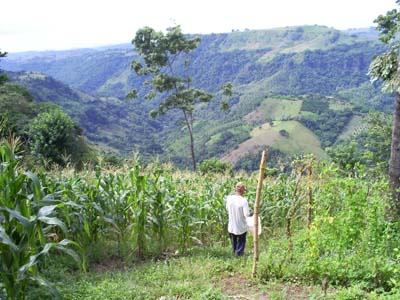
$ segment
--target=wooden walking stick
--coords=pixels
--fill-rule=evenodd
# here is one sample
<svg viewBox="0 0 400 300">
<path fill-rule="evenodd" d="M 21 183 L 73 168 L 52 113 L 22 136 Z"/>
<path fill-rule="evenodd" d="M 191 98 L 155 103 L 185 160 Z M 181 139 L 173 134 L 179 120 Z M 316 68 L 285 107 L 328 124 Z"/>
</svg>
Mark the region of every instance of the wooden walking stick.
<svg viewBox="0 0 400 300">
<path fill-rule="evenodd" d="M 256 196 L 254 210 L 254 214 L 253 218 L 254 222 L 254 251 L 252 276 L 254 277 L 256 276 L 257 268 L 259 257 L 259 241 L 258 228 L 259 224 L 258 220 L 262 187 L 266 165 L 267 157 L 267 152 L 265 149 L 262 153 L 262 156 L 260 164 L 260 168 L 259 172 L 258 183 L 256 192 Z"/>
</svg>

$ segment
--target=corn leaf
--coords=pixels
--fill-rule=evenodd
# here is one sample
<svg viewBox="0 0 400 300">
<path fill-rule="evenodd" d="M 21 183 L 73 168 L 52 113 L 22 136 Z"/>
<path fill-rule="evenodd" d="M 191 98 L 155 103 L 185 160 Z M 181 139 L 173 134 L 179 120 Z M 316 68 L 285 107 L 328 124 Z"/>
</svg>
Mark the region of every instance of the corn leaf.
<svg viewBox="0 0 400 300">
<path fill-rule="evenodd" d="M 11 239 L 7 234 L 4 228 L 0 225 L 0 243 L 8 246 L 14 250 L 14 251 L 18 251 L 18 247 L 15 245 Z"/>
</svg>

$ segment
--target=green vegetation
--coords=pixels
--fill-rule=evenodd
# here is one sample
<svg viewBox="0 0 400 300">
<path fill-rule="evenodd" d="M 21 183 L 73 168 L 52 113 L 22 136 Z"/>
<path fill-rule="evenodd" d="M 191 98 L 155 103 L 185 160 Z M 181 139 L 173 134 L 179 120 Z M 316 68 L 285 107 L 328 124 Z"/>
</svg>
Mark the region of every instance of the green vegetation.
<svg viewBox="0 0 400 300">
<path fill-rule="evenodd" d="M 286 120 L 298 116 L 302 107 L 302 101 L 297 100 L 279 99 L 275 99 L 271 98 L 273 99 L 268 99 L 264 100 L 260 106 L 259 111 L 262 112 L 267 120 L 275 120 L 273 121 Z"/>
<path fill-rule="evenodd" d="M 196 145 L 195 154 L 200 162 L 205 159 L 223 156 L 231 152 L 241 143 L 250 138 L 250 132 L 256 127 L 272 120 L 292 120 L 298 112 L 298 106 L 302 102 L 299 120 L 317 135 L 323 148 L 334 144 L 352 118 L 350 111 L 354 114 L 365 113 L 372 109 L 386 112 L 390 111 L 392 102 L 389 96 L 383 96 L 378 87 L 370 85 L 367 73 L 369 63 L 374 56 L 384 51 L 384 46 L 372 35 L 342 32 L 322 26 L 303 26 L 274 29 L 238 32 L 186 37 L 192 39 L 201 38 L 201 42 L 186 57 L 191 63 L 187 74 L 183 59 L 178 59 L 173 67 L 176 71 L 176 77 L 182 78 L 186 76 L 192 78 L 192 86 L 209 91 L 219 100 L 224 96 L 217 92 L 226 81 L 232 82 L 234 89 L 229 101 L 230 112 L 220 112 L 218 101 L 200 104 L 193 116 L 193 134 Z M 187 155 L 191 140 L 182 135 L 181 112 L 177 111 L 153 120 L 147 115 L 157 107 L 161 98 L 154 101 L 143 101 L 148 91 L 143 83 L 148 79 L 134 74 L 130 67 L 132 61 L 141 59 L 127 44 L 109 49 L 89 49 L 60 52 L 56 61 L 50 57 L 51 53 L 40 53 L 35 56 L 20 54 L 17 59 L 11 55 L 1 63 L 7 69 L 41 71 L 86 93 L 67 88 L 45 77 L 40 80 L 39 75 L 31 74 L 25 79 L 22 74 L 15 80 L 27 87 L 37 101 L 50 100 L 57 102 L 80 125 L 88 139 L 106 152 L 125 155 L 138 151 L 146 162 L 156 157 L 188 168 L 191 158 Z M 124 98 L 132 88 L 138 91 L 139 100 L 128 104 Z M 256 116 L 261 110 L 265 113 L 265 120 L 255 118 L 255 122 L 248 121 L 247 117 Z M 322 111 L 312 112 L 319 105 L 328 105 Z M 316 124 L 325 121 L 332 125 L 323 127 Z M 311 109 L 304 103 L 310 100 Z M 331 124 L 339 123 L 338 128 Z"/>
<path fill-rule="evenodd" d="M 46 160 L 49 163 L 54 163 L 63 166 L 67 165 L 69 163 L 74 163 L 81 168 L 83 163 L 88 162 L 93 158 L 91 150 L 80 135 L 81 133 L 80 128 L 77 127 L 71 118 L 58 108 L 55 108 L 39 114 L 34 118 L 29 127 L 30 145 L 33 155 L 37 156 L 37 158 Z"/>
<path fill-rule="evenodd" d="M 114 97 L 104 97 L 92 96 L 72 89 L 62 83 L 42 74 L 31 72 L 18 72 L 20 73 L 7 72 L 11 82 L 17 84 L 19 90 L 23 85 L 26 96 L 38 103 L 51 102 L 60 106 L 83 130 L 82 134 L 86 137 L 102 151 L 108 154 L 113 155 L 129 154 L 133 151 L 140 152 L 143 158 L 147 158 L 162 151 L 158 142 L 155 141 L 157 131 L 161 128 L 160 122 L 150 119 L 140 103 L 131 104 L 127 104 L 126 100 L 121 100 Z M 18 110 L 19 103 L 15 108 L 8 106 L 11 111 Z M 137 133 L 132 136 L 132 132 Z"/>
<path fill-rule="evenodd" d="M 206 103 L 210 102 L 213 96 L 204 90 L 192 87 L 192 77 L 188 75 L 190 62 L 188 58 L 189 53 L 196 49 L 200 41 L 200 38 L 187 39 L 182 32 L 180 26 L 176 26 L 167 29 L 167 33 L 157 32 L 153 28 L 146 27 L 138 30 L 133 41 L 135 48 L 138 53 L 144 60 L 144 65 L 138 61 L 133 61 L 132 66 L 138 76 L 152 77 L 144 83 L 150 85 L 152 89 L 143 97 L 149 101 L 159 95 L 163 100 L 158 104 L 158 108 L 151 111 L 150 114 L 154 117 L 158 115 L 162 115 L 171 110 L 177 110 L 183 113 L 185 124 L 189 134 L 190 142 L 190 146 L 193 170 L 196 170 L 196 159 L 193 132 L 194 114 L 196 106 L 201 103 Z M 183 75 L 178 73 L 175 61 L 184 59 L 184 67 Z M 226 84 L 224 87 L 224 94 L 228 96 L 231 95 L 232 84 Z M 128 97 L 137 98 L 137 91 L 134 90 L 129 93 Z M 227 108 L 226 102 L 223 107 Z"/>
<path fill-rule="evenodd" d="M 0 70 L 0 85 L 4 84 L 7 80 L 8 82 L 8 77 L 3 73 L 1 69 Z M 7 52 L 1 52 L 0 50 L 0 59 L 5 57 L 7 56 Z"/>
<path fill-rule="evenodd" d="M 326 155 L 322 149 L 320 143 L 318 139 L 312 132 L 308 130 L 297 121 L 284 121 L 280 122 L 275 122 L 275 127 L 274 125 L 273 130 L 279 132 L 283 130 L 288 134 L 287 136 L 280 134 L 281 136 L 273 145 L 273 147 L 285 153 L 292 154 L 311 153 L 315 154 L 318 158 L 326 158 Z"/>
<path fill-rule="evenodd" d="M 55 280 L 61 294 L 67 298 L 86 299 L 132 297 L 133 290 L 139 299 L 164 296 L 201 299 L 207 295 L 222 299 L 229 294 L 229 289 L 218 283 L 230 274 L 247 279 L 250 274 L 246 256 L 241 262 L 229 257 L 224 197 L 231 192 L 236 181 L 244 181 L 248 187 L 248 197 L 252 205 L 255 194 L 256 177 L 240 174 L 234 177 L 208 174 L 203 176 L 176 171 L 166 166 L 155 165 L 142 167 L 133 161 L 119 169 L 98 169 L 74 174 L 67 169 L 35 175 L 26 172 L 18 164 L 19 157 L 12 154 L 17 147 L 2 143 L 0 178 L 8 183 L 0 185 L 0 217 L 3 237 L 0 241 L 2 253 L 12 253 L 12 245 L 22 241 L 16 235 L 14 221 L 23 236 L 29 232 L 25 218 L 28 210 L 32 220 L 45 220 L 34 227 L 41 232 L 40 239 L 25 241 L 36 245 L 38 252 L 47 243 L 66 244 L 63 239 L 73 240 L 78 246 L 73 246 L 80 255 L 89 274 L 81 274 L 67 256 L 57 252 L 34 265 L 36 269 L 27 268 L 36 274 Z M 261 288 L 267 289 L 275 280 L 284 284 L 294 282 L 306 285 L 318 285 L 325 281 L 331 288 L 327 292 L 332 299 L 356 293 L 377 298 L 398 294 L 398 243 L 400 239 L 397 223 L 389 221 L 385 218 L 390 196 L 386 178 L 377 173 L 373 174 L 357 167 L 347 176 L 342 176 L 336 165 L 318 162 L 306 158 L 292 162 L 289 172 L 270 175 L 266 178 L 261 215 L 264 233 L 259 275 L 254 283 Z M 22 296 L 41 298 L 51 297 L 48 291 L 29 281 L 25 281 Z M 119 262 L 129 269 L 100 274 L 95 269 L 102 266 L 107 270 Z M 28 199 L 31 207 L 27 210 L 20 204 L 7 200 L 10 193 L 18 195 L 18 199 Z M 140 260 L 159 257 L 161 262 L 136 265 Z M 311 164 L 313 177 L 306 177 L 304 170 Z M 322 297 L 325 288 L 307 292 Z M 309 211 L 310 194 L 314 204 Z M 12 293 L 3 285 L 3 292 Z M 25 258 L 37 254 L 30 252 Z"/>
<path fill-rule="evenodd" d="M 226 51 L 264 49 L 269 51 L 260 59 L 263 63 L 269 60 L 278 53 L 283 53 L 302 52 L 306 50 L 328 49 L 334 46 L 344 44 L 351 44 L 360 39 L 351 36 L 334 29 L 323 26 L 301 26 L 297 27 L 286 27 L 267 30 L 251 30 L 242 32 L 238 31 L 229 34 L 219 49 Z"/>
<path fill-rule="evenodd" d="M 359 115 L 354 115 L 348 123 L 344 130 L 337 139 L 337 142 L 340 142 L 341 140 L 345 140 L 350 138 L 357 133 L 365 128 L 365 118 Z"/>
<path fill-rule="evenodd" d="M 399 67 L 398 50 L 400 47 L 400 39 L 398 36 L 400 29 L 400 10 L 394 9 L 384 15 L 380 15 L 375 21 L 379 35 L 380 40 L 389 46 L 387 50 L 382 54 L 375 57 L 370 66 L 369 73 L 373 82 L 378 80 L 382 80 L 382 90 L 386 92 L 394 93 L 395 97 L 393 113 L 392 139 L 391 144 L 391 149 L 389 165 L 389 175 L 393 196 L 392 195 L 393 217 L 400 220 L 400 184 L 399 180 L 400 174 L 400 92 L 400 84 L 398 74 Z M 396 4 L 400 6 L 400 1 L 396 0 Z"/>
<path fill-rule="evenodd" d="M 49 53 L 2 61 L 7 68 L 44 72 L 65 83 L 38 72 L 6 72 L 11 82 L 0 76 L 0 299 L 85 299 L 227 299 L 231 297 L 290 299 L 297 297 L 317 299 L 398 299 L 400 295 L 400 222 L 394 217 L 399 202 L 393 202 L 393 171 L 389 180 L 386 175 L 391 140 L 390 97 L 381 95 L 378 85 L 372 87 L 366 74 L 370 60 L 378 54 L 371 67 L 371 74 L 398 95 L 397 61 L 399 12 L 395 10 L 378 18 L 381 41 L 396 46 L 387 50 L 370 34 L 350 34 L 319 26 L 288 27 L 267 31 L 246 31 L 201 36 L 184 36 L 178 25 L 164 33 L 145 28 L 139 31 L 134 41 L 136 53 L 126 48 L 66 51 L 54 61 Z M 256 278 L 250 279 L 251 234 L 244 258 L 234 258 L 230 251 L 227 233 L 227 216 L 224 200 L 239 180 L 247 185 L 249 203 L 253 206 L 257 177 L 249 172 L 258 168 L 260 151 L 267 147 L 269 153 L 261 211 L 262 229 L 259 271 Z M 190 165 L 187 149 L 191 149 L 193 167 L 199 159 L 199 174 L 178 169 Z M 98 156 L 86 143 L 82 133 L 106 153 Z M 140 101 L 127 103 L 125 96 L 133 88 Z M 147 117 L 151 111 L 160 116 L 156 121 Z M 134 70 L 139 76 L 133 75 L 129 68 L 132 60 Z M 220 102 L 230 110 L 220 111 Z M 219 101 L 210 101 L 211 95 L 211 91 Z M 182 126 L 180 112 L 186 120 Z M 133 155 L 120 157 L 133 151 Z"/>
<path fill-rule="evenodd" d="M 378 169 L 383 172 L 387 172 L 390 155 L 392 121 L 392 117 L 382 113 L 370 113 L 363 121 L 362 128 L 358 123 L 352 133 L 347 136 L 343 136 L 334 146 L 327 149 L 329 155 L 343 170 L 352 170 L 358 164 L 366 166 L 369 168 Z"/>
<path fill-rule="evenodd" d="M 298 118 L 300 122 L 315 133 L 320 138 L 322 146 L 324 148 L 335 143 L 342 132 L 347 129 L 349 123 L 353 116 L 353 111 L 348 107 L 352 106 L 341 104 L 335 100 L 331 100 L 326 97 L 315 95 L 307 96 L 303 102 L 302 110 L 314 113 L 313 115 L 303 115 Z"/>
<path fill-rule="evenodd" d="M 95 162 L 95 156 L 93 151 L 82 136 L 82 132 L 75 122 L 58 107 L 51 103 L 37 103 L 33 102 L 33 98 L 26 89 L 18 85 L 11 83 L 6 83 L 0 86 L 0 122 L 2 125 L 0 132 L 0 138 L 9 138 L 13 136 L 17 136 L 27 143 L 24 144 L 25 151 L 32 153 L 36 157 L 26 157 L 26 163 L 31 164 L 37 159 L 41 160 L 44 159 L 46 166 L 51 166 L 52 164 L 65 165 L 69 163 L 79 168 L 89 161 Z"/>
<path fill-rule="evenodd" d="M 59 207 L 55 202 L 49 203 L 50 197 L 42 189 L 42 185 L 39 178 L 34 174 L 29 172 L 25 173 L 19 171 L 17 155 L 19 139 L 8 145 L 1 144 L 0 149 L 0 254 L 1 261 L 0 268 L 0 297 L 4 296 L 4 292 L 8 299 L 25 299 L 29 285 L 33 282 L 40 286 L 49 288 L 53 295 L 56 295 L 56 291 L 41 275 L 39 264 L 49 252 L 53 248 L 67 253 L 79 261 L 78 255 L 69 247 L 73 243 L 66 239 L 60 239 L 67 233 L 67 227 L 59 218 L 55 217 L 56 211 Z M 50 234 L 57 235 L 57 241 L 51 241 Z"/>
<path fill-rule="evenodd" d="M 199 171 L 204 175 L 204 174 L 213 173 L 220 173 L 225 174 L 227 173 L 232 174 L 232 165 L 228 163 L 215 159 L 213 159 L 203 160 L 199 167 Z"/>
</svg>

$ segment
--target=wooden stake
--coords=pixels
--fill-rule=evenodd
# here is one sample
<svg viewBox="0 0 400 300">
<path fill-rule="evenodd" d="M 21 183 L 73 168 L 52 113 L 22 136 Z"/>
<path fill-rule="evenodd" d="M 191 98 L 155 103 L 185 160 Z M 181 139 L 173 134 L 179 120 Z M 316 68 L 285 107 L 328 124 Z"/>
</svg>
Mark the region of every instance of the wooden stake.
<svg viewBox="0 0 400 300">
<path fill-rule="evenodd" d="M 312 181 L 312 161 L 311 161 L 309 166 L 308 167 L 308 204 L 307 221 L 307 225 L 309 229 L 311 227 L 313 210 L 313 200 Z"/>
<path fill-rule="evenodd" d="M 259 257 L 259 244 L 258 225 L 259 227 L 258 220 L 259 212 L 261 195 L 262 189 L 262 182 L 263 182 L 266 165 L 267 157 L 267 153 L 265 149 L 262 153 L 262 156 L 260 164 L 260 168 L 259 172 L 258 183 L 256 192 L 256 196 L 254 210 L 254 217 L 253 215 L 254 221 L 254 250 L 253 265 L 252 276 L 254 277 L 256 276 L 257 268 Z"/>
</svg>

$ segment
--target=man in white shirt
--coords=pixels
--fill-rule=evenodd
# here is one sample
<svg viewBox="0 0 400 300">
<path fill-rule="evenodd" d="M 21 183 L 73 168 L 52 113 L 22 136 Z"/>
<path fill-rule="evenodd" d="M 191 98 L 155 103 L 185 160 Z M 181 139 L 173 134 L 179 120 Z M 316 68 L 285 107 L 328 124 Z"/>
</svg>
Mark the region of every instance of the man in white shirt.
<svg viewBox="0 0 400 300">
<path fill-rule="evenodd" d="M 246 219 L 250 215 L 249 208 L 247 199 L 243 197 L 246 191 L 246 186 L 240 182 L 235 185 L 235 194 L 227 196 L 226 201 L 226 208 L 228 212 L 229 217 L 228 230 L 232 244 L 233 251 L 235 255 L 239 256 L 243 255 L 246 241 L 246 234 L 248 229 Z"/>
</svg>

